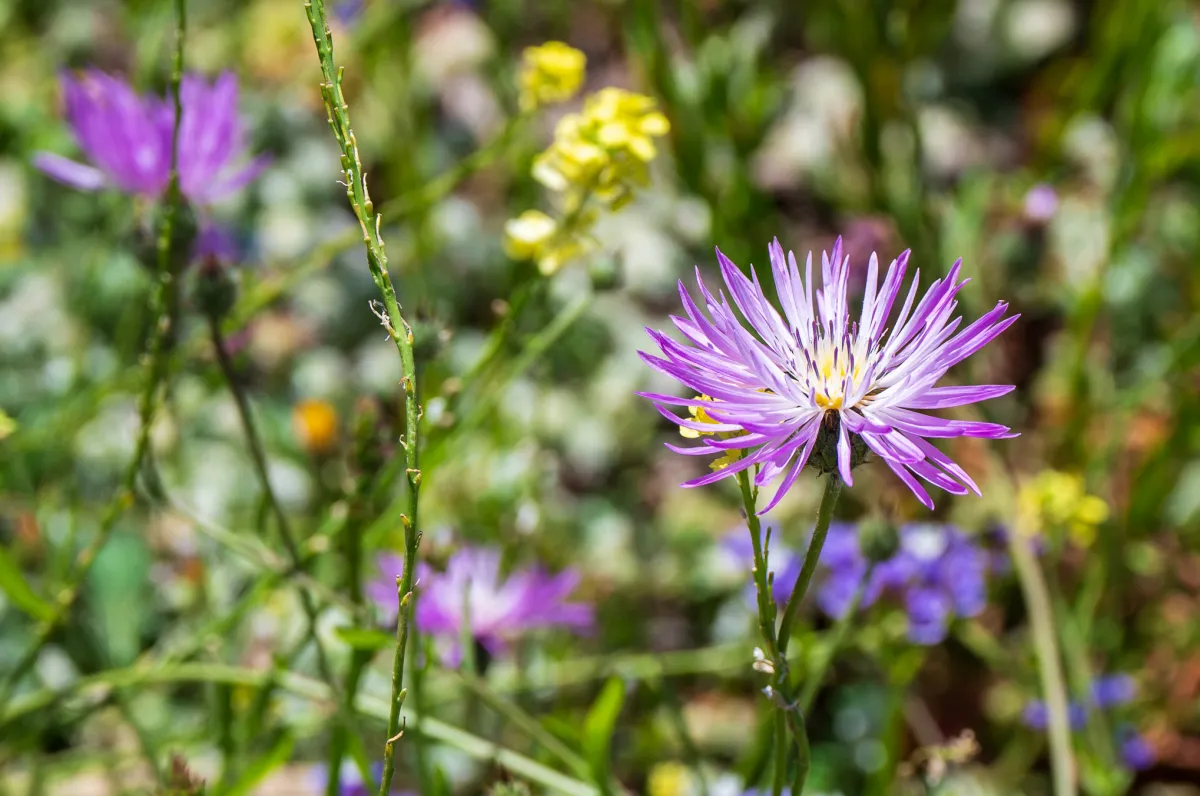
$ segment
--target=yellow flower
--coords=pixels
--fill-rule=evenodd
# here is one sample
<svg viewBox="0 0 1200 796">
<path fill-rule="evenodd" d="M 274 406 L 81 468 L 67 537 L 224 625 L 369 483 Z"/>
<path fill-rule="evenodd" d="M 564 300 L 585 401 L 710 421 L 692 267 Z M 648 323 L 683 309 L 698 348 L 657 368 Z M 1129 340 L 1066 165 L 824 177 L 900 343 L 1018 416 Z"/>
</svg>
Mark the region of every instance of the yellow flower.
<svg viewBox="0 0 1200 796">
<path fill-rule="evenodd" d="M 505 225 L 505 250 L 509 257 L 516 260 L 532 259 L 538 256 L 556 232 L 557 224 L 551 217 L 537 210 L 527 210 L 515 219 L 510 219 Z"/>
<path fill-rule="evenodd" d="M 17 428 L 17 423 L 7 413 L 0 409 L 0 441 L 11 435 Z"/>
<path fill-rule="evenodd" d="M 657 149 L 653 140 L 669 131 L 669 121 L 655 109 L 654 100 L 649 97 L 615 88 L 605 88 L 588 98 L 581 114 L 568 114 L 557 125 L 553 144 L 534 161 L 534 177 L 551 190 L 592 193 L 616 209 L 631 197 L 633 186 L 648 182 L 647 164 L 657 156 Z"/>
<path fill-rule="evenodd" d="M 581 113 L 567 114 L 557 123 L 553 143 L 533 160 L 533 178 L 549 189 L 562 195 L 559 205 L 561 217 L 556 220 L 538 211 L 528 211 L 506 224 L 506 249 L 513 259 L 535 259 L 542 274 L 553 274 L 569 261 L 580 257 L 596 247 L 590 233 L 601 211 L 614 212 L 633 199 L 635 187 L 649 182 L 648 163 L 658 154 L 653 139 L 666 134 L 670 127 L 666 117 L 656 110 L 653 98 L 615 88 L 605 88 L 588 98 Z"/>
<path fill-rule="evenodd" d="M 586 66 L 586 56 L 580 51 L 562 42 L 551 41 L 539 46 L 526 48 L 523 53 L 523 65 L 520 77 L 520 106 L 522 111 L 529 112 L 543 105 L 563 102 L 573 97 L 582 84 Z"/>
<path fill-rule="evenodd" d="M 1020 526 L 1028 532 L 1064 533 L 1073 544 L 1080 547 L 1087 547 L 1094 543 L 1099 526 L 1107 520 L 1109 513 L 1108 505 L 1099 497 L 1087 494 L 1083 479 L 1079 476 L 1046 469 L 1022 487 L 1019 497 Z"/>
<path fill-rule="evenodd" d="M 688 408 L 689 413 L 695 421 L 703 423 L 714 424 L 719 422 L 710 417 L 704 407 L 692 406 Z M 712 431 L 702 431 L 680 426 L 679 431 L 682 436 L 689 439 L 697 439 L 702 436 L 717 433 Z M 697 400 L 708 401 L 714 400 L 706 395 L 699 395 Z"/>
<path fill-rule="evenodd" d="M 305 399 L 294 406 L 292 414 L 293 429 L 303 448 L 311 455 L 319 455 L 331 452 L 338 442 L 338 416 L 333 406 L 325 401 L 314 399 Z"/>
<path fill-rule="evenodd" d="M 682 436 L 689 439 L 698 439 L 703 436 L 715 434 L 722 439 L 727 439 L 741 432 L 729 432 L 703 431 L 680 426 L 679 431 Z M 714 471 L 722 469 L 737 461 L 741 456 L 742 451 L 738 449 L 731 449 L 718 458 L 712 461 L 709 466 Z M 701 423 L 716 424 L 720 422 L 709 415 L 704 407 L 688 407 L 689 412 L 694 420 Z M 711 397 L 699 394 L 698 399 L 704 401 L 714 401 Z"/>
<path fill-rule="evenodd" d="M 647 796 L 690 796 L 695 790 L 695 785 L 691 771 L 684 764 L 674 761 L 657 764 L 652 768 L 647 779 L 646 790 Z"/>
</svg>

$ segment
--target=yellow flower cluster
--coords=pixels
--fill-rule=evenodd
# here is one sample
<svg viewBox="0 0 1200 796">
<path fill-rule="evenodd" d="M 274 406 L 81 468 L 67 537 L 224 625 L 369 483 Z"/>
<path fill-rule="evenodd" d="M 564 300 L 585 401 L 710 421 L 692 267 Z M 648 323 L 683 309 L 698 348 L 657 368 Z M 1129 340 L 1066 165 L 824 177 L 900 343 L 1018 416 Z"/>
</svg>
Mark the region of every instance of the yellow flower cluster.
<svg viewBox="0 0 1200 796">
<path fill-rule="evenodd" d="M 523 65 L 520 77 L 520 107 L 523 112 L 530 112 L 544 105 L 563 102 L 572 98 L 581 86 L 585 75 L 586 59 L 584 53 L 562 42 L 551 41 L 539 46 L 526 48 L 523 53 Z"/>
<path fill-rule="evenodd" d="M 589 233 L 602 209 L 613 213 L 632 199 L 635 189 L 648 183 L 648 165 L 658 155 L 654 139 L 669 132 L 668 119 L 658 111 L 652 98 L 610 86 L 587 98 L 581 113 L 568 114 L 557 124 L 553 144 L 534 160 L 533 175 L 542 185 L 561 195 L 562 218 L 556 219 L 539 211 L 529 210 L 506 224 L 506 249 L 511 258 L 536 260 L 542 273 L 549 275 L 560 269 L 564 264 L 586 253 L 594 245 Z"/>
<path fill-rule="evenodd" d="M 669 121 L 655 107 L 655 101 L 647 96 L 610 87 L 588 97 L 581 114 L 569 114 L 558 123 L 553 144 L 535 160 L 533 172 L 536 179 L 551 190 L 567 193 L 567 211 L 571 213 L 586 195 L 593 195 L 608 205 L 608 209 L 617 210 L 632 198 L 634 188 L 648 183 L 648 165 L 658 154 L 653 139 L 669 132 Z"/>
<path fill-rule="evenodd" d="M 723 469 L 740 458 L 741 453 L 740 449 L 732 449 L 710 463 L 710 469 L 715 470 Z M 729 432 L 703 431 L 680 426 L 679 431 L 684 438 L 691 439 L 698 439 L 703 436 L 716 434 L 723 440 L 735 435 Z M 696 422 L 711 424 L 717 424 L 721 421 L 712 418 L 703 407 L 694 407 L 688 407 L 689 413 Z M 710 396 L 700 394 L 697 398 L 704 401 L 714 401 Z"/>
<path fill-rule="evenodd" d="M 17 424 L 4 410 L 0 409 L 0 441 L 11 435 L 17 428 Z"/>
<path fill-rule="evenodd" d="M 1022 487 L 1019 497 L 1019 507 L 1023 527 L 1030 532 L 1065 533 L 1071 542 L 1080 547 L 1089 547 L 1095 540 L 1098 528 L 1109 516 L 1108 506 L 1101 498 L 1087 493 L 1083 480 L 1080 476 L 1047 469 Z"/>
</svg>

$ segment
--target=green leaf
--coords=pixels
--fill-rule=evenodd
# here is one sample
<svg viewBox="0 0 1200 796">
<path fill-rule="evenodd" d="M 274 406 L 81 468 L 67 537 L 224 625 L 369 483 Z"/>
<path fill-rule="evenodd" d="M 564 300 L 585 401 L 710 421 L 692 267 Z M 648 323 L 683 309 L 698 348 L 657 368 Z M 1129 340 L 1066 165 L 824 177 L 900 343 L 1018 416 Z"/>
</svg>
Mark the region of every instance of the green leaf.
<svg viewBox="0 0 1200 796">
<path fill-rule="evenodd" d="M 154 601 L 148 598 L 150 556 L 142 537 L 129 533 L 116 533 L 97 555 L 88 580 L 89 605 L 96 635 L 103 643 L 110 663 L 117 666 L 129 665 L 139 652 L 142 632 L 153 610 Z"/>
<path fill-rule="evenodd" d="M 42 621 L 50 621 L 55 613 L 53 604 L 39 597 L 30 587 L 27 580 L 6 548 L 0 546 L 0 588 L 14 604 L 31 616 Z"/>
<path fill-rule="evenodd" d="M 289 732 L 284 732 L 267 754 L 257 759 L 246 769 L 242 775 L 230 788 L 228 792 L 229 796 L 243 796 L 252 792 L 253 788 L 270 773 L 287 762 L 291 757 L 295 741 L 294 737 Z"/>
<path fill-rule="evenodd" d="M 336 628 L 335 632 L 338 637 L 352 648 L 371 651 L 377 651 L 395 646 L 395 637 L 390 633 L 375 629 L 369 629 L 344 626 Z"/>
<path fill-rule="evenodd" d="M 598 783 L 605 787 L 609 779 L 610 757 L 612 736 L 625 699 L 625 684 L 618 676 L 609 679 L 589 711 L 584 722 L 581 739 L 585 757 L 591 766 Z"/>
</svg>

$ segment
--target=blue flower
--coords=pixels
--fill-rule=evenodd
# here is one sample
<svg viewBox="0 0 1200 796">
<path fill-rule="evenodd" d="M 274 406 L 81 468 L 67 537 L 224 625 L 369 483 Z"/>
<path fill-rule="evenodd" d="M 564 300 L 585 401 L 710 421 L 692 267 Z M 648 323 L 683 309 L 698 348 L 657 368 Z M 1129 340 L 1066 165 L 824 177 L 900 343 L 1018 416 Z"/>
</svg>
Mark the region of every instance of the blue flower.
<svg viewBox="0 0 1200 796">
<path fill-rule="evenodd" d="M 908 639 L 920 645 L 934 645 L 943 641 L 953 618 L 977 616 L 986 605 L 986 579 L 992 565 L 990 554 L 957 528 L 948 525 L 912 524 L 900 528 L 900 546 L 895 555 L 877 565 L 865 587 L 860 605 L 868 607 L 889 593 L 903 605 L 909 618 Z M 819 560 L 824 573 L 814 591 L 818 609 L 835 620 L 844 616 L 868 573 L 869 564 L 861 549 L 856 525 L 836 522 L 831 525 Z M 800 571 L 803 557 L 779 544 L 777 531 L 770 546 L 769 566 L 774 573 L 774 598 L 781 604 L 791 595 Z M 723 546 L 740 560 L 751 561 L 753 551 L 744 525 L 727 536 Z M 753 586 L 748 586 L 748 601 L 753 601 Z"/>
<path fill-rule="evenodd" d="M 1026 704 L 1022 714 L 1022 721 L 1028 728 L 1040 731 L 1045 731 L 1048 725 L 1048 708 L 1042 700 L 1032 700 Z M 1087 710 L 1085 706 L 1078 702 L 1073 701 L 1068 704 L 1068 723 L 1071 730 L 1081 730 L 1087 721 Z"/>
<path fill-rule="evenodd" d="M 1138 771 L 1147 769 L 1152 767 L 1156 761 L 1157 757 L 1156 751 L 1146 738 L 1129 727 L 1124 727 L 1118 731 L 1117 738 L 1121 757 L 1125 764 L 1130 768 Z"/>
<path fill-rule="evenodd" d="M 1114 674 L 1100 677 L 1093 681 L 1091 688 L 1091 698 L 1094 705 L 1102 709 L 1123 705 L 1133 701 L 1137 694 L 1137 687 L 1133 677 L 1127 674 Z"/>
</svg>

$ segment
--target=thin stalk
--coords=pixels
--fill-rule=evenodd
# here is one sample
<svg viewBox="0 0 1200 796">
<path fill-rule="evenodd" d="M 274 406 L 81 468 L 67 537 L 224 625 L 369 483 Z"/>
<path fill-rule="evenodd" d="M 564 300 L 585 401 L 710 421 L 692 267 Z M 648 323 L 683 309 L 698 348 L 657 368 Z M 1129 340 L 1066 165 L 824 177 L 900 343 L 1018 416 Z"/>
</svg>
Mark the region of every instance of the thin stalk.
<svg viewBox="0 0 1200 796">
<path fill-rule="evenodd" d="M 219 319 L 214 316 L 209 316 L 210 334 L 221 372 L 234 398 L 255 470 L 265 497 L 273 514 L 286 550 L 293 566 L 298 570 L 303 569 L 303 560 L 298 543 L 286 514 L 271 484 L 265 451 L 250 408 L 248 398 L 237 377 L 236 371 L 221 330 Z M 310 591 L 300 588 L 299 594 L 308 625 L 307 632 L 315 646 L 319 671 L 322 677 L 332 688 L 336 686 L 324 647 L 318 635 L 318 612 Z"/>
<path fill-rule="evenodd" d="M 753 578 L 755 585 L 759 625 L 768 658 L 774 666 L 778 668 L 775 628 L 775 604 L 768 580 L 768 561 L 764 549 L 760 519 L 756 513 L 757 487 L 752 485 L 750 475 L 747 471 L 741 471 L 736 476 L 741 490 L 753 551 Z"/>
<path fill-rule="evenodd" d="M 67 587 L 59 594 L 57 612 L 38 627 L 33 642 L 21 656 L 0 687 L 0 706 L 6 703 L 20 680 L 32 666 L 41 650 L 56 630 L 66 621 L 98 554 L 110 537 L 118 519 L 133 503 L 137 476 L 147 455 L 160 386 L 167 374 L 172 324 L 170 308 L 178 304 L 176 270 L 172 256 L 172 241 L 182 197 L 179 184 L 178 155 L 182 110 L 180 85 L 182 81 L 186 32 L 186 0 L 175 0 L 176 22 L 176 40 L 170 82 L 174 114 L 172 133 L 169 177 L 157 243 L 158 279 L 151 300 L 156 323 L 148 361 L 145 366 L 145 381 L 138 401 L 139 431 L 133 455 L 124 472 L 120 486 L 105 511 L 97 534 L 78 557 Z"/>
<path fill-rule="evenodd" d="M 742 471 L 737 474 L 753 548 L 753 575 L 756 591 L 759 624 L 765 647 L 765 655 L 770 664 L 769 672 L 776 690 L 781 683 L 786 683 L 786 662 L 779 655 L 775 630 L 776 603 L 771 589 L 772 583 L 769 573 L 768 546 L 762 538 L 761 522 L 756 511 L 757 487 L 752 485 L 749 471 Z M 783 709 L 779 710 L 773 719 L 773 730 L 776 765 L 772 791 L 775 796 L 780 796 L 786 779 L 788 756 L 788 732 Z M 786 693 L 781 693 L 777 696 L 786 701 Z"/>
<path fill-rule="evenodd" d="M 1027 607 L 1043 693 L 1047 704 L 1049 745 L 1054 796 L 1076 796 L 1075 763 L 1072 750 L 1068 717 L 1068 703 L 1055 632 L 1053 615 L 1047 586 L 1022 530 L 1018 528 L 1008 535 L 1009 550 Z"/>
<path fill-rule="evenodd" d="M 779 648 L 781 654 L 786 654 L 798 608 L 804 597 L 814 575 L 842 487 L 842 481 L 839 474 L 835 471 L 828 474 L 812 537 L 808 547 L 799 577 L 784 610 L 779 629 Z"/>
<path fill-rule="evenodd" d="M 796 614 L 815 572 L 841 489 L 842 482 L 837 473 L 830 473 L 827 478 L 813 534 L 799 576 L 776 631 L 775 620 L 776 607 L 767 573 L 768 559 L 761 537 L 761 524 L 755 512 L 756 490 L 752 488 L 748 472 L 744 471 L 737 475 L 741 489 L 754 549 L 756 590 L 758 598 L 759 622 L 772 666 L 772 695 L 780 711 L 774 729 L 776 762 L 773 783 L 773 796 L 780 796 L 787 781 L 790 754 L 787 739 L 790 730 L 795 743 L 796 765 L 792 781 L 792 793 L 801 794 L 811 765 L 810 750 L 803 711 L 798 704 L 789 704 L 790 686 L 788 681 L 787 648 Z"/>
<path fill-rule="evenodd" d="M 384 755 L 384 766 L 379 792 L 383 796 L 389 794 L 395 767 L 395 744 L 400 735 L 400 714 L 406 692 L 403 687 L 404 665 L 408 638 L 413 578 L 420 540 L 417 511 L 421 473 L 418 463 L 418 425 L 417 382 L 412 328 L 402 315 L 388 270 L 385 246 L 381 233 L 382 220 L 370 198 L 355 135 L 352 130 L 342 86 L 343 70 L 335 64 L 332 37 L 322 0 L 305 0 L 305 8 L 320 62 L 322 77 L 321 92 L 325 102 L 329 122 L 341 151 L 341 168 L 348 199 L 360 225 L 370 273 L 383 299 L 384 311 L 380 317 L 396 347 L 402 363 L 402 382 L 405 398 L 405 434 L 401 444 L 405 452 L 408 493 L 407 514 L 401 516 L 405 537 L 405 552 L 402 573 L 397 582 L 399 603 L 392 677 L 392 693 Z"/>
</svg>

